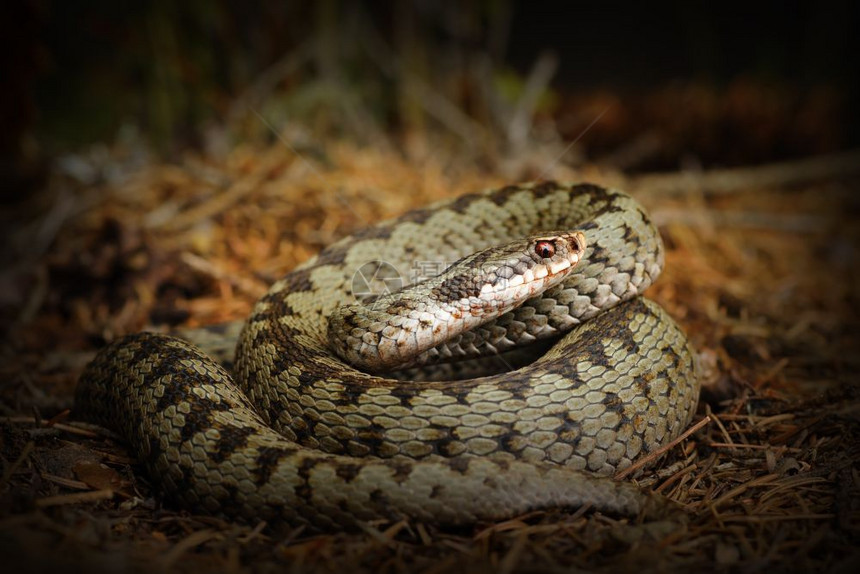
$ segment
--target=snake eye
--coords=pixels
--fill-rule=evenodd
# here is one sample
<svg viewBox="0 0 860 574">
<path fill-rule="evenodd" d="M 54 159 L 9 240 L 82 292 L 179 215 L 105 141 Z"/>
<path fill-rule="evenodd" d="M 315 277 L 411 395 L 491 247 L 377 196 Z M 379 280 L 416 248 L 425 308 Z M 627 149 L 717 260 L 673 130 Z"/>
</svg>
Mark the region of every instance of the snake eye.
<svg viewBox="0 0 860 574">
<path fill-rule="evenodd" d="M 552 242 L 544 240 L 536 242 L 535 249 L 535 253 L 539 256 L 543 258 L 548 258 L 552 257 L 555 253 L 555 247 Z"/>
</svg>

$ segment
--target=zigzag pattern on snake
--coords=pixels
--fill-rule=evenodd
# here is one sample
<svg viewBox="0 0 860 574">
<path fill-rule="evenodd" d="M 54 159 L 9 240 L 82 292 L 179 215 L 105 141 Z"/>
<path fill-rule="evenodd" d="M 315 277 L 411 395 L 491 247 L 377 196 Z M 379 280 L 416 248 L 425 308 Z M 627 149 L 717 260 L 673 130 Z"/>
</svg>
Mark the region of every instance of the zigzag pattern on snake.
<svg viewBox="0 0 860 574">
<path fill-rule="evenodd" d="M 274 526 L 306 526 L 314 530 L 354 528 L 362 521 L 412 519 L 443 524 L 463 524 L 504 519 L 539 508 L 575 509 L 584 505 L 619 514 L 663 514 L 668 502 L 627 482 L 616 482 L 607 476 L 676 438 L 691 421 L 699 395 L 693 355 L 681 330 L 658 305 L 640 296 L 663 268 L 663 248 L 659 234 L 640 205 L 625 193 L 592 185 L 571 185 L 548 182 L 486 191 L 415 210 L 341 240 L 279 280 L 257 304 L 239 336 L 232 375 L 193 345 L 174 337 L 149 333 L 128 336 L 104 348 L 82 374 L 76 395 L 76 415 L 111 428 L 124 437 L 161 491 L 182 508 L 253 523 L 263 520 Z M 582 260 L 564 281 L 496 319 L 427 352 L 421 363 L 538 348 L 511 371 L 460 380 L 404 381 L 358 371 L 332 351 L 326 329 L 335 310 L 355 300 L 351 292 L 353 273 L 369 260 L 384 260 L 407 274 L 416 261 L 451 261 L 511 239 L 557 229 L 581 231 L 587 244 Z M 451 366 L 440 365 L 435 378 L 451 376 Z"/>
</svg>

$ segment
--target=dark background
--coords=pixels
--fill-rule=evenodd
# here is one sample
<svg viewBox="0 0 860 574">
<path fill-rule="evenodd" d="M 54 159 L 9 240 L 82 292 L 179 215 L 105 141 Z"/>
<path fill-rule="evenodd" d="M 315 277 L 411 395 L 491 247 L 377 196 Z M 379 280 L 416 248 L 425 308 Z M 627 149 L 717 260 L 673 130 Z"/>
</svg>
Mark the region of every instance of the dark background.
<svg viewBox="0 0 860 574">
<path fill-rule="evenodd" d="M 159 151 L 168 155 L 188 146 L 204 146 L 206 123 L 225 124 L 232 103 L 269 67 L 298 50 L 308 39 L 319 40 L 310 64 L 284 76 L 267 96 L 285 100 L 318 79 L 335 76 L 351 97 L 358 98 L 384 130 L 396 132 L 415 128 L 401 102 L 404 72 L 392 72 L 368 54 L 367 44 L 381 41 L 392 57 L 402 56 L 407 68 L 477 119 L 483 121 L 474 83 L 475 61 L 488 61 L 496 74 L 521 82 L 542 52 L 556 54 L 558 67 L 551 83 L 556 100 L 544 110 L 557 118 L 581 106 L 586 94 L 611 93 L 631 119 L 615 137 L 595 137 L 595 154 L 666 121 L 647 106 L 655 91 L 692 86 L 703 88 L 717 103 L 731 100 L 739 86 L 751 87 L 759 99 L 750 105 L 777 110 L 783 128 L 767 147 L 732 154 L 733 145 L 694 150 L 705 165 L 733 164 L 801 156 L 858 144 L 856 101 L 858 93 L 858 7 L 851 1 L 797 2 L 643 3 L 461 2 L 236 2 L 212 0 L 132 2 L 23 0 L 4 4 L 0 35 L 3 39 L 2 151 L 7 182 L 28 174 L 35 161 L 71 147 L 114 140 L 122 128 L 135 127 Z M 317 127 L 334 128 L 318 118 L 331 113 L 331 101 L 306 102 L 301 115 Z M 761 128 L 752 122 L 722 136 L 739 140 Z M 668 105 L 681 115 L 697 105 L 689 95 Z M 636 166 L 637 170 L 677 168 L 666 158 Z"/>
</svg>

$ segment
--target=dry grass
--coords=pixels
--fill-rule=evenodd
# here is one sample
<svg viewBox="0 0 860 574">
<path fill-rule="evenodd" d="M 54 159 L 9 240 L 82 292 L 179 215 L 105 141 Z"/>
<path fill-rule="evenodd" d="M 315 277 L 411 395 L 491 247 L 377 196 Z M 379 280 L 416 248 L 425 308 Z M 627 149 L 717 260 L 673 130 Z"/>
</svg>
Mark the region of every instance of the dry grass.
<svg viewBox="0 0 860 574">
<path fill-rule="evenodd" d="M 67 419 L 76 377 L 87 357 L 105 341 L 150 325 L 196 325 L 243 317 L 272 280 L 332 241 L 363 226 L 434 200 L 502 183 L 497 177 L 432 159 L 407 161 L 383 152 L 331 144 L 324 155 L 305 152 L 306 162 L 279 145 L 266 149 L 238 148 L 225 158 L 186 157 L 179 165 L 155 164 L 92 183 L 55 171 L 42 199 L 43 215 L 17 231 L 12 244 L 30 260 L 5 274 L 4 317 L 14 326 L 3 346 L 0 544 L 18 571 L 67 570 L 291 570 L 401 572 L 514 571 L 817 570 L 845 571 L 859 561 L 860 521 L 857 371 L 858 359 L 857 179 L 849 178 L 850 163 L 806 177 L 780 167 L 785 178 L 755 178 L 763 172 L 730 172 L 719 177 L 689 174 L 633 179 L 587 166 L 575 171 L 557 166 L 549 176 L 617 184 L 639 196 L 658 223 L 668 246 L 667 271 L 650 293 L 683 324 L 700 356 L 706 385 L 697 420 L 709 419 L 637 480 L 686 506 L 688 522 L 638 524 L 584 511 L 535 513 L 499 524 L 452 532 L 417 523 L 375 524 L 356 534 L 270 536 L 263 525 L 241 526 L 164 507 L 125 449 L 102 432 Z M 105 165 L 123 166 L 122 150 L 114 150 Z"/>
</svg>

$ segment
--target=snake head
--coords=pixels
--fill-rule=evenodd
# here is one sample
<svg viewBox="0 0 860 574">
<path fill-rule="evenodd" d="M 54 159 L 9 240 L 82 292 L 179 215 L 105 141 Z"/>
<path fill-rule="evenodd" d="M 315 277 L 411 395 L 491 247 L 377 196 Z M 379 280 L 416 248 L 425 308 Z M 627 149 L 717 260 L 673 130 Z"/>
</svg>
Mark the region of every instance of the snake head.
<svg viewBox="0 0 860 574">
<path fill-rule="evenodd" d="M 504 306 L 511 309 L 527 299 L 559 283 L 567 277 L 583 256 L 586 246 L 586 240 L 583 232 L 552 232 L 526 238 L 520 241 L 496 248 L 494 256 L 487 261 L 481 262 L 478 276 L 483 282 L 480 289 L 480 296 L 485 300 L 493 300 L 501 296 L 511 303 Z"/>
<path fill-rule="evenodd" d="M 585 253 L 586 241 L 583 232 L 565 232 L 544 233 L 486 249 L 460 259 L 439 275 L 392 293 L 384 294 L 366 305 L 356 304 L 345 305 L 333 311 L 329 319 L 329 342 L 338 355 L 351 364 L 373 373 L 408 366 L 422 352 L 500 316 L 567 278 Z"/>
</svg>

